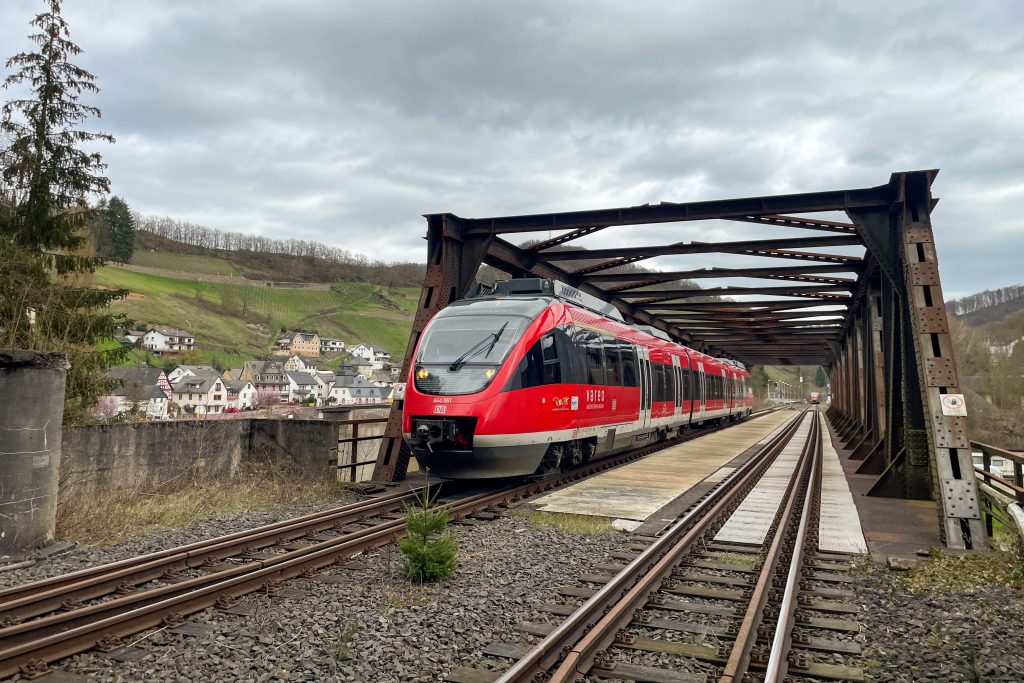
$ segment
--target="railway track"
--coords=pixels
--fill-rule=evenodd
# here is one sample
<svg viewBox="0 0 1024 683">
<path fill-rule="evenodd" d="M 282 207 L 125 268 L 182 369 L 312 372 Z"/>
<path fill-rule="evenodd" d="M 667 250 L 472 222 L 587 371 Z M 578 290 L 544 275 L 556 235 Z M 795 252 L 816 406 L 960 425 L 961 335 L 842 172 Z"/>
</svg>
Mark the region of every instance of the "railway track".
<svg viewBox="0 0 1024 683">
<path fill-rule="evenodd" d="M 123 647 L 125 637 L 155 627 L 181 626 L 186 616 L 210 607 L 231 608 L 243 595 L 263 590 L 273 595 L 284 581 L 301 576 L 311 576 L 331 564 L 342 564 L 364 551 L 390 543 L 404 533 L 404 506 L 414 503 L 421 489 L 412 489 L 306 516 L 39 581 L 0 591 L 0 678 L 19 673 L 30 679 L 49 672 L 49 663 L 94 648 L 111 653 Z M 487 511 L 621 465 L 682 442 L 725 428 L 717 425 L 663 441 L 540 480 L 441 501 L 455 519 Z"/>
<path fill-rule="evenodd" d="M 566 618 L 559 624 L 521 623 L 520 631 L 542 639 L 530 648 L 508 643 L 493 643 L 484 654 L 517 659 L 504 673 L 478 669 L 457 669 L 447 680 L 459 683 L 514 683 L 608 679 L 666 683 L 816 680 L 864 681 L 864 675 L 855 665 L 860 646 L 846 637 L 860 629 L 850 618 L 858 607 L 843 600 L 854 596 L 843 588 L 849 556 L 817 553 L 817 515 L 821 480 L 822 427 L 820 414 L 807 410 L 792 420 L 754 455 L 657 538 L 612 557 L 621 562 L 596 567 L 597 573 L 580 577 L 587 587 L 567 587 L 561 594 L 569 601 L 583 599 L 582 605 L 547 605 L 542 610 Z M 762 546 L 715 540 L 760 481 L 777 477 L 785 457 L 796 460 Z"/>
</svg>

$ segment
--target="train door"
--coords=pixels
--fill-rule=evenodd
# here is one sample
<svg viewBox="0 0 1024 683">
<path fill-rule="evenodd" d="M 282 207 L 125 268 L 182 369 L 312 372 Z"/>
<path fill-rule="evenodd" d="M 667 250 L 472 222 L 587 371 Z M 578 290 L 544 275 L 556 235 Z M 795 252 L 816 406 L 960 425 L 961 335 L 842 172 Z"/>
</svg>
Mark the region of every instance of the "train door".
<svg viewBox="0 0 1024 683">
<path fill-rule="evenodd" d="M 652 395 L 651 368 L 648 348 L 637 345 L 639 370 L 641 389 L 641 399 L 639 417 L 639 427 L 644 430 L 650 427 L 651 419 Z"/>
<path fill-rule="evenodd" d="M 695 409 L 695 419 L 701 422 L 704 418 L 706 410 L 706 393 L 704 365 L 702 362 L 697 362 L 697 368 L 696 387 L 698 391 L 698 397 L 699 404 L 697 409 Z"/>
<path fill-rule="evenodd" d="M 682 409 L 682 399 L 681 401 L 682 389 L 680 362 L 679 356 L 672 356 L 672 374 L 674 390 L 673 394 L 674 398 L 673 425 L 681 423 Z"/>
</svg>

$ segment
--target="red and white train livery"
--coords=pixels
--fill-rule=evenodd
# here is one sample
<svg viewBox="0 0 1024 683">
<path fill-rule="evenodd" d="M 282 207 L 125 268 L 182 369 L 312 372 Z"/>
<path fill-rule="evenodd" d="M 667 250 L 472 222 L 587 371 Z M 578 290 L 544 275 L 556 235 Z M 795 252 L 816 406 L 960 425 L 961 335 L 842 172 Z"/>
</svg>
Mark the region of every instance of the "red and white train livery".
<svg viewBox="0 0 1024 683">
<path fill-rule="evenodd" d="M 560 282 L 540 279 L 499 281 L 493 288 L 477 285 L 468 298 L 455 302 L 434 316 L 419 339 L 406 389 L 402 432 L 422 468 L 430 468 L 431 474 L 451 478 L 488 478 L 540 474 L 559 467 L 566 468 L 710 421 L 738 420 L 751 413 L 753 400 L 748 371 L 738 362 L 714 358 L 672 342 L 660 329 L 626 324 L 617 309 Z"/>
</svg>

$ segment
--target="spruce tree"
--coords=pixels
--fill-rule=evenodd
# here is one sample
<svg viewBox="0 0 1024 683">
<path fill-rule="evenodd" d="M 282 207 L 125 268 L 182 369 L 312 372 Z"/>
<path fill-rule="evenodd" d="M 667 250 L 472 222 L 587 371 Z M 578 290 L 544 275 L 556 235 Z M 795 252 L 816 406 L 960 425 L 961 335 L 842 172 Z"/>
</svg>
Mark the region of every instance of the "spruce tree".
<svg viewBox="0 0 1024 683">
<path fill-rule="evenodd" d="M 819 366 L 816 371 L 815 378 L 814 382 L 816 386 L 820 387 L 824 387 L 828 385 L 828 377 L 823 368 Z"/>
<path fill-rule="evenodd" d="M 2 86 L 21 95 L 4 103 L 0 120 L 0 276 L 0 347 L 64 352 L 71 364 L 66 391 L 65 422 L 81 421 L 109 385 L 104 371 L 127 352 L 120 347 L 109 351 L 99 350 L 105 340 L 112 339 L 124 317 L 107 311 L 109 303 L 127 292 L 90 288 L 90 275 L 103 261 L 85 254 L 89 224 L 96 214 L 87 201 L 110 190 L 101 155 L 81 148 L 99 141 L 114 142 L 109 134 L 88 132 L 79 128 L 88 118 L 101 115 L 98 108 L 81 102 L 82 93 L 98 93 L 94 75 L 68 61 L 82 51 L 71 39 L 58 0 L 46 0 L 47 9 L 30 23 L 38 31 L 29 37 L 38 46 L 35 51 L 16 54 L 6 62 L 8 74 Z"/>
<path fill-rule="evenodd" d="M 130 260 L 133 254 L 135 233 L 135 221 L 128 205 L 122 198 L 115 196 L 110 199 L 106 212 L 111 234 L 113 247 L 112 254 L 114 258 L 122 262 L 126 262 Z"/>
</svg>

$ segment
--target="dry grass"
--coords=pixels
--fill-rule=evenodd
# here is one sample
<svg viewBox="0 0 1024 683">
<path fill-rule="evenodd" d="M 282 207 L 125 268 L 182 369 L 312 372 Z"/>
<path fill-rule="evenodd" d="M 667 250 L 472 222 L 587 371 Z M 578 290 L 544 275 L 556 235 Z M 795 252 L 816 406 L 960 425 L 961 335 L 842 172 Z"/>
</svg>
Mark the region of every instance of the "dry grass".
<svg viewBox="0 0 1024 683">
<path fill-rule="evenodd" d="M 919 594 L 937 592 L 957 592 L 995 583 L 1005 584 L 1017 588 L 1024 588 L 1024 574 L 1022 570 L 1022 557 L 1018 550 L 997 550 L 973 553 L 961 556 L 948 555 L 937 549 L 933 549 L 927 561 L 908 572 L 899 575 L 898 580 L 908 592 Z"/>
<path fill-rule="evenodd" d="M 230 480 L 214 480 L 192 472 L 185 485 L 173 491 L 141 491 L 111 494 L 96 498 L 75 497 L 62 501 L 58 508 L 56 534 L 58 538 L 88 545 L 109 545 L 143 535 L 156 528 L 188 528 L 205 518 L 217 515 L 263 510 L 282 505 L 309 503 L 320 500 L 337 499 L 340 506 L 352 497 L 345 484 L 327 478 L 313 479 L 288 474 L 274 467 L 263 465 L 251 465 Z"/>
<path fill-rule="evenodd" d="M 516 513 L 528 521 L 532 527 L 537 528 L 552 527 L 564 531 L 585 535 L 590 535 L 618 533 L 612 526 L 612 520 L 607 518 L 564 513 L 551 513 L 534 510 L 524 510 Z"/>
</svg>

